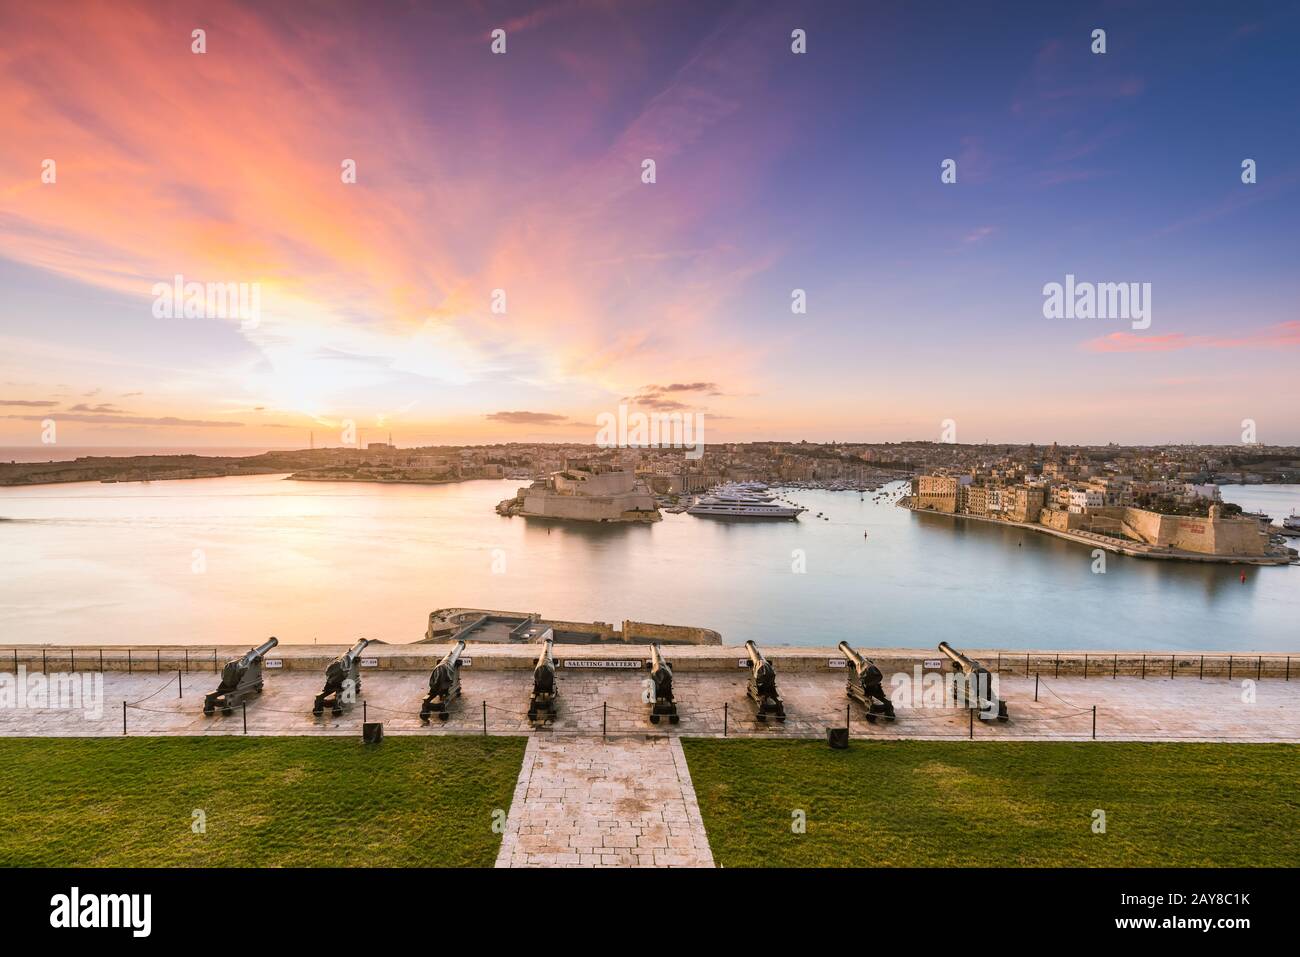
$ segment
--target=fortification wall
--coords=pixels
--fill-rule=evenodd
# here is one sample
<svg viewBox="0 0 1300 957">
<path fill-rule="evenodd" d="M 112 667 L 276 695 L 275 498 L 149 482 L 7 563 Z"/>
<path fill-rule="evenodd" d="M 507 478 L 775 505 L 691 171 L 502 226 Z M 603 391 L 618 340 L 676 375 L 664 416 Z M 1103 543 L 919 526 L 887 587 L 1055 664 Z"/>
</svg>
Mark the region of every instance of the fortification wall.
<svg viewBox="0 0 1300 957">
<path fill-rule="evenodd" d="M 623 637 L 626 642 L 652 642 L 657 641 L 685 645 L 706 645 L 719 646 L 723 643 L 719 632 L 709 629 L 690 626 L 680 626 L 624 620 L 623 625 Z"/>
<path fill-rule="evenodd" d="M 1192 677 L 1277 678 L 1300 681 L 1300 651 L 1263 653 L 1181 652 L 1147 653 L 1129 650 L 1060 651 L 993 649 L 964 647 L 959 650 L 1001 674 L 1015 676 L 1070 677 Z M 0 672 L 12 672 L 19 666 L 33 672 L 98 671 L 156 675 L 164 682 L 178 673 L 216 673 L 224 662 L 249 650 L 247 644 L 213 648 L 107 647 L 100 649 L 30 646 L 0 651 Z M 420 672 L 427 674 L 446 652 L 445 645 L 416 643 L 404 645 L 374 644 L 362 655 L 365 670 Z M 737 672 L 749 666 L 742 646 L 676 645 L 668 655 L 678 673 Z M 763 646 L 762 651 L 781 673 L 843 673 L 843 655 L 834 647 Z M 476 643 L 464 651 L 475 671 L 529 671 L 535 666 L 537 645 Z M 949 662 L 936 649 L 854 647 L 887 673 L 949 670 Z M 341 645 L 281 645 L 267 655 L 268 673 L 278 670 L 305 671 L 322 674 L 329 662 L 349 648 Z M 554 655 L 562 670 L 569 659 L 589 663 L 596 659 L 647 660 L 650 648 L 643 642 L 554 646 Z"/>
</svg>

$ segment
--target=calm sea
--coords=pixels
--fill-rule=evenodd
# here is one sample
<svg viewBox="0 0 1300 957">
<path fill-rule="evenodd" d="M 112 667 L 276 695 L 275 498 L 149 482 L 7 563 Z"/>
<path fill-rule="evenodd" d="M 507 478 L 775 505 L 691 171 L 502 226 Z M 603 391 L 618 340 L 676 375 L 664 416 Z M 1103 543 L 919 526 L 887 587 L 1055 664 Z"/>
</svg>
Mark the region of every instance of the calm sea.
<svg viewBox="0 0 1300 957">
<path fill-rule="evenodd" d="M 486 607 L 574 620 L 635 620 L 708 626 L 731 642 L 829 646 L 844 638 L 861 645 L 926 647 L 945 639 L 959 646 L 1300 651 L 1300 566 L 1254 568 L 1199 566 L 1107 556 L 1106 574 L 1093 574 L 1090 549 L 1030 532 L 913 513 L 853 492 L 789 492 L 810 510 L 797 522 L 735 523 L 675 514 L 650 527 L 548 525 L 497 516 L 492 507 L 521 483 L 490 480 L 430 487 L 310 483 L 260 476 L 133 484 L 84 484 L 0 489 L 0 587 L 0 647 L 14 643 L 250 643 L 272 634 L 289 643 L 343 643 L 363 636 L 404 643 L 422 636 L 429 611 L 446 606 Z M 1300 486 L 1226 487 L 1225 498 L 1279 517 L 1300 508 Z"/>
</svg>

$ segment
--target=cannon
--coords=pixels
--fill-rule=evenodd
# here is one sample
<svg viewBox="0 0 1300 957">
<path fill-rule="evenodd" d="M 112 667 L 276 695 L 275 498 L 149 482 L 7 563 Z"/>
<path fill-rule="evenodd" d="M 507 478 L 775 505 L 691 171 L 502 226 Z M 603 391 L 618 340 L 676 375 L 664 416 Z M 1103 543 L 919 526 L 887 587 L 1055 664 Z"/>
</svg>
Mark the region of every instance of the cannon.
<svg viewBox="0 0 1300 957">
<path fill-rule="evenodd" d="M 874 663 L 857 652 L 846 641 L 840 641 L 837 646 L 850 663 L 850 672 L 847 679 L 846 692 L 848 696 L 862 704 L 867 710 L 866 720 L 873 723 L 880 714 L 891 721 L 896 718 L 894 706 L 882 686 L 882 672 Z"/>
<path fill-rule="evenodd" d="M 312 709 L 312 715 L 320 716 L 328 703 L 334 716 L 342 713 L 345 705 L 353 704 L 361 688 L 360 665 L 360 654 L 371 641 L 363 638 L 358 640 L 348 651 L 334 659 L 327 667 L 324 688 L 316 697 Z"/>
<path fill-rule="evenodd" d="M 751 672 L 747 687 L 747 696 L 756 703 L 756 718 L 760 721 L 765 721 L 770 714 L 783 722 L 786 718 L 783 702 L 777 690 L 775 670 L 766 659 L 752 640 L 747 640 L 745 645 L 751 664 Z"/>
<path fill-rule="evenodd" d="M 460 681 L 460 657 L 465 647 L 464 640 L 457 640 L 451 649 L 434 667 L 429 678 L 428 692 L 421 705 L 420 720 L 428 722 L 430 714 L 436 713 L 442 722 L 449 719 L 449 705 L 461 694 Z"/>
<path fill-rule="evenodd" d="M 995 676 L 979 662 L 954 649 L 945 642 L 939 642 L 938 649 L 952 661 L 954 673 L 960 671 L 965 676 L 967 700 L 973 700 L 978 707 L 980 719 L 986 721 L 995 720 L 1004 721 L 1008 720 L 1007 703 L 998 697 L 995 685 Z"/>
<path fill-rule="evenodd" d="M 651 723 L 658 724 L 661 717 L 667 716 L 671 724 L 678 724 L 679 718 L 673 694 L 673 674 L 671 664 L 665 660 L 659 644 L 651 644 L 651 659 L 648 665 L 650 672 L 650 681 L 653 686 L 653 698 L 650 716 Z"/>
<path fill-rule="evenodd" d="M 278 639 L 272 636 L 266 642 L 250 650 L 240 657 L 227 661 L 222 669 L 220 682 L 217 689 L 205 696 L 203 710 L 205 715 L 212 715 L 219 707 L 223 714 L 230 714 L 235 706 L 251 695 L 260 694 L 263 689 L 262 662 L 265 655 L 278 644 Z"/>
<path fill-rule="evenodd" d="M 548 637 L 544 642 L 533 672 L 533 688 L 529 698 L 527 717 L 530 722 L 544 721 L 554 717 L 556 712 L 557 689 L 554 660 L 552 654 L 553 638 Z"/>
</svg>

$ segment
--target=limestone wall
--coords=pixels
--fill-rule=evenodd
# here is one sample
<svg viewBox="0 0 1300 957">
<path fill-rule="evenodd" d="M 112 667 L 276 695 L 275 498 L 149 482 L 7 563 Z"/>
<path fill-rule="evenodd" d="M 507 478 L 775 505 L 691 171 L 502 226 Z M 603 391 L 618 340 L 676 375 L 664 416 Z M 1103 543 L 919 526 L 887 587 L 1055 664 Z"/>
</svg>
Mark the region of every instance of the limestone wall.
<svg viewBox="0 0 1300 957">
<path fill-rule="evenodd" d="M 1300 647 L 1291 653 L 1241 654 L 1181 652 L 1005 650 L 962 647 L 962 651 L 997 673 L 1010 676 L 1143 677 L 1150 679 L 1268 678 L 1300 681 Z M 0 651 L 0 672 L 12 673 L 18 666 L 34 672 L 99 671 L 156 675 L 161 687 L 181 672 L 215 674 L 226 660 L 247 651 L 247 644 L 214 648 L 108 647 L 101 649 L 76 649 L 33 646 Z M 372 644 L 362 656 L 367 670 L 429 672 L 447 649 L 418 643 L 404 645 Z M 674 645 L 668 656 L 677 672 L 740 672 L 747 659 L 742 646 Z M 844 673 L 841 653 L 833 647 L 762 646 L 762 650 L 780 673 Z M 537 645 L 475 643 L 463 653 L 475 670 L 526 671 L 534 667 Z M 947 670 L 950 663 L 935 649 L 870 648 L 854 645 L 858 651 L 875 662 L 886 673 Z M 270 681 L 280 670 L 307 671 L 324 675 L 325 666 L 349 646 L 281 645 L 266 657 L 279 665 L 264 669 Z M 638 642 L 555 646 L 553 654 L 563 670 L 566 659 L 646 660 L 649 654 L 648 644 Z"/>
<path fill-rule="evenodd" d="M 1206 518 L 1170 515 L 1129 507 L 1124 510 L 1125 531 L 1148 543 L 1178 550 L 1217 555 L 1263 555 L 1267 550 L 1267 537 L 1255 520 L 1238 518 Z"/>
<path fill-rule="evenodd" d="M 707 645 L 720 646 L 722 642 L 720 634 L 714 630 L 696 627 L 639 622 L 627 620 L 623 624 L 623 639 L 629 642 L 652 642 L 656 641 L 687 645 Z"/>
</svg>

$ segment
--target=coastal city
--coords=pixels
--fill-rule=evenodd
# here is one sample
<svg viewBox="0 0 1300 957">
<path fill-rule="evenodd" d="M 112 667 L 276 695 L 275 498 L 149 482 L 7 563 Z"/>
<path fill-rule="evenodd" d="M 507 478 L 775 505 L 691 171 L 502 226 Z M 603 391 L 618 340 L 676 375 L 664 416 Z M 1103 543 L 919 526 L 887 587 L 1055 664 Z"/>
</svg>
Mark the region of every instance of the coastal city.
<svg viewBox="0 0 1300 957">
<path fill-rule="evenodd" d="M 768 488 L 808 488 L 878 494 L 888 483 L 907 482 L 892 490 L 896 503 L 914 510 L 1018 525 L 1085 544 L 1141 557 L 1279 564 L 1297 560 L 1286 538 L 1300 536 L 1300 517 L 1251 511 L 1223 501 L 1219 486 L 1283 484 L 1300 481 L 1300 450 L 1294 447 L 979 445 L 925 442 L 866 444 L 765 442 L 707 446 L 697 459 L 675 448 L 605 448 L 576 444 L 514 443 L 484 446 L 400 448 L 390 439 L 364 446 L 268 452 L 252 456 L 82 456 L 73 460 L 0 464 L 0 486 L 92 481 L 110 484 L 288 472 L 293 481 L 440 484 L 480 479 L 510 479 L 530 482 L 496 507 L 501 515 L 589 522 L 656 522 L 664 511 L 730 518 L 799 518 L 801 507 L 775 501 Z"/>
</svg>

